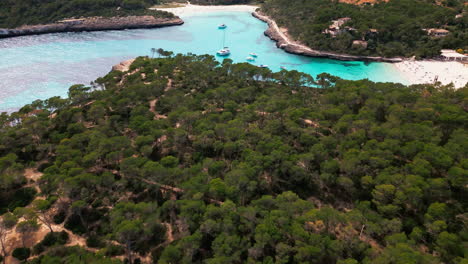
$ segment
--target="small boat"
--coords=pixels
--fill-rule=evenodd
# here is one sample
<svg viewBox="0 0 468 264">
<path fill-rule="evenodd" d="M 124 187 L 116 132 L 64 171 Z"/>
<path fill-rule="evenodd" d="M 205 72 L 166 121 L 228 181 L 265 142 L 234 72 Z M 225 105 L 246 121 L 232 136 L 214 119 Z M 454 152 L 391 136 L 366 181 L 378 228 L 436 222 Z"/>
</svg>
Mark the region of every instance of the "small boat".
<svg viewBox="0 0 468 264">
<path fill-rule="evenodd" d="M 262 65 L 259 65 L 260 68 L 268 68 L 268 65 L 260 64 Z"/>
<path fill-rule="evenodd" d="M 224 47 L 224 48 L 218 51 L 217 54 L 217 55 L 222 56 L 228 56 L 230 55 L 230 51 L 228 47 Z"/>
<path fill-rule="evenodd" d="M 255 58 L 259 56 L 255 53 L 249 53 L 250 56 Z"/>
<path fill-rule="evenodd" d="M 225 24 L 220 24 L 218 27 L 218 29 L 223 29 L 227 28 L 227 25 Z"/>
<path fill-rule="evenodd" d="M 246 60 L 249 61 L 253 61 L 256 59 L 253 57 L 247 57 Z"/>
<path fill-rule="evenodd" d="M 285 70 L 286 70 L 286 67 L 282 66 L 280 66 L 280 69 Z"/>
</svg>

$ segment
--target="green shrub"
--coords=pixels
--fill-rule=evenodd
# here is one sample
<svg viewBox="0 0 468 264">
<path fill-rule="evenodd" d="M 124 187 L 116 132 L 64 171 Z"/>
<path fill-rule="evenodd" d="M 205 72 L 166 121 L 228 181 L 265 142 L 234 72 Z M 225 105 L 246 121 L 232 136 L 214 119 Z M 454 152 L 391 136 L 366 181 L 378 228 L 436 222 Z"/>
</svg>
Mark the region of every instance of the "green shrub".
<svg viewBox="0 0 468 264">
<path fill-rule="evenodd" d="M 44 252 L 46 248 L 43 244 L 42 242 L 41 242 L 37 244 L 33 247 L 32 254 L 34 255 L 38 255 Z"/>
<path fill-rule="evenodd" d="M 64 245 L 68 242 L 69 238 L 69 234 L 65 231 L 61 231 L 63 232 L 53 232 L 55 233 L 50 232 L 46 235 L 42 241 L 34 246 L 33 249 L 32 253 L 35 255 L 41 254 L 43 252 L 49 247 L 59 245 Z"/>
<path fill-rule="evenodd" d="M 47 163 L 43 163 L 38 166 L 37 170 L 40 172 L 44 172 L 44 170 L 53 165 L 53 163 L 45 162 Z"/>
<path fill-rule="evenodd" d="M 77 215 L 73 215 L 69 217 L 65 223 L 64 227 L 69 230 L 76 234 L 83 234 L 86 232 L 85 228 L 81 222 L 80 217 Z"/>
<path fill-rule="evenodd" d="M 61 231 L 63 232 L 58 233 L 57 244 L 61 245 L 65 245 L 69 240 L 69 234 L 65 231 Z"/>
<path fill-rule="evenodd" d="M 58 197 L 56 196 L 50 196 L 46 199 L 50 202 L 51 207 L 58 199 Z"/>
<path fill-rule="evenodd" d="M 179 164 L 179 160 L 176 158 L 172 156 L 167 156 L 163 158 L 162 158 L 160 162 L 163 166 L 170 168 L 174 168 Z"/>
<path fill-rule="evenodd" d="M 104 246 L 104 244 L 100 237 L 95 235 L 91 235 L 88 239 L 87 237 L 86 244 L 87 246 L 93 248 L 100 248 Z"/>
<path fill-rule="evenodd" d="M 122 246 L 111 244 L 109 244 L 106 249 L 105 254 L 107 256 L 111 256 L 109 257 L 115 256 L 119 256 L 124 254 L 125 252 L 124 248 Z"/>
<path fill-rule="evenodd" d="M 17 248 L 13 250 L 12 255 L 14 257 L 19 260 L 25 260 L 30 257 L 31 251 L 29 248 L 25 248 L 21 247 L 22 248 Z"/>
<path fill-rule="evenodd" d="M 44 238 L 41 243 L 42 244 L 46 247 L 49 247 L 55 244 L 57 240 L 57 235 L 56 237 L 55 233 L 49 232 Z"/>
<path fill-rule="evenodd" d="M 7 211 L 14 211 L 15 208 L 20 207 L 24 207 L 30 204 L 34 198 L 37 192 L 34 188 L 26 187 L 27 188 L 22 188 L 10 193 L 0 195 L 0 214 L 2 214 Z"/>
<path fill-rule="evenodd" d="M 67 232 L 65 231 L 61 231 L 63 232 L 53 232 L 55 233 L 50 232 L 45 236 L 41 243 L 43 246 L 48 247 L 55 245 L 63 245 L 67 243 L 69 239 L 69 236 Z"/>
<path fill-rule="evenodd" d="M 58 213 L 54 215 L 53 220 L 55 224 L 62 224 L 66 217 L 66 212 L 64 211 L 59 211 Z"/>
<path fill-rule="evenodd" d="M 139 0 L 124 0 L 122 4 L 122 6 L 126 9 L 133 10 L 142 9 L 146 7 L 146 5 L 143 1 Z"/>
</svg>

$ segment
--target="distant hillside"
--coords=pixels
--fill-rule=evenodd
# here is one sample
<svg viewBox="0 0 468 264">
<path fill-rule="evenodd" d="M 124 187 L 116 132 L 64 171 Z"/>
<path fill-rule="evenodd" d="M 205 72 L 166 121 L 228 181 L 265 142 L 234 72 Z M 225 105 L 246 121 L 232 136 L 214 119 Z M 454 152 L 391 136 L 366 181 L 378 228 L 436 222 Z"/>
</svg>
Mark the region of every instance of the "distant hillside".
<svg viewBox="0 0 468 264">
<path fill-rule="evenodd" d="M 173 15 L 166 12 L 147 10 L 147 8 L 155 4 L 159 3 L 158 0 L 50 0 L 46 1 L 26 0 L 2 0 L 0 3 L 0 28 L 12 28 L 24 25 L 42 24 L 55 22 L 64 18 L 102 16 L 107 17 L 118 16 L 141 15 L 151 15 L 157 17 L 173 17 Z"/>
<path fill-rule="evenodd" d="M 294 38 L 314 49 L 357 55 L 374 55 L 387 57 L 402 56 L 432 57 L 437 56 L 442 48 L 468 50 L 468 23 L 467 6 L 461 1 L 456 0 L 436 2 L 417 0 L 393 0 L 388 2 L 362 1 L 347 0 L 343 3 L 327 0 L 301 1 L 279 0 L 266 1 L 262 6 L 263 12 L 275 19 L 279 25 L 288 29 L 288 33 Z"/>
</svg>

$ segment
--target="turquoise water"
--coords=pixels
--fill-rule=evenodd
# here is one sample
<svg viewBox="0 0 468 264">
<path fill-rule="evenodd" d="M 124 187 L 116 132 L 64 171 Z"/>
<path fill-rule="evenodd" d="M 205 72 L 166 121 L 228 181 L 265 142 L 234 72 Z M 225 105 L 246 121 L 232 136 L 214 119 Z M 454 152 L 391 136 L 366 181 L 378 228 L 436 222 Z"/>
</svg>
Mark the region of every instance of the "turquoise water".
<svg viewBox="0 0 468 264">
<path fill-rule="evenodd" d="M 44 99 L 54 96 L 66 96 L 69 86 L 78 83 L 88 84 L 95 79 L 108 73 L 112 66 L 126 59 L 144 55 L 150 55 L 150 48 L 161 48 L 179 53 L 214 54 L 222 47 L 223 30 L 218 30 L 217 25 L 223 23 L 227 24 L 225 44 L 230 47 L 232 53 L 230 58 L 237 62 L 245 62 L 251 51 L 259 55 L 254 65 L 266 64 L 274 71 L 280 70 L 280 66 L 308 73 L 314 76 L 320 73 L 325 72 L 347 79 L 366 79 L 385 82 L 405 82 L 394 67 L 385 63 L 343 62 L 326 59 L 311 58 L 289 54 L 275 47 L 275 43 L 262 34 L 268 26 L 245 12 L 218 12 L 182 18 L 187 22 L 183 25 L 165 28 L 99 32 L 64 33 L 22 37 L 0 40 L 0 111 L 11 111 L 37 99 Z"/>
</svg>

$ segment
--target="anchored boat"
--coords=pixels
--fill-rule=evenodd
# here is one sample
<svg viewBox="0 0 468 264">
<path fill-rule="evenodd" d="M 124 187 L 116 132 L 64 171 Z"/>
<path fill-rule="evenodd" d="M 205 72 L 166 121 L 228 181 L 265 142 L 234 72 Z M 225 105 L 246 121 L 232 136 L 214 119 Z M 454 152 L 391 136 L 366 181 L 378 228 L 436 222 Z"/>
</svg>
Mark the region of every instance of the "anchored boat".
<svg viewBox="0 0 468 264">
<path fill-rule="evenodd" d="M 225 24 L 220 24 L 218 27 L 218 29 L 223 29 L 227 28 L 227 25 Z"/>
<path fill-rule="evenodd" d="M 225 46 L 225 39 L 226 31 L 223 31 L 222 47 L 225 47 L 223 48 L 217 52 L 218 57 L 219 56 L 221 56 L 225 57 L 230 55 L 231 53 L 229 48 Z"/>
<path fill-rule="evenodd" d="M 230 51 L 228 47 L 224 47 L 224 48 L 218 51 L 217 54 L 217 55 L 222 56 L 228 56 L 230 55 Z"/>
</svg>

